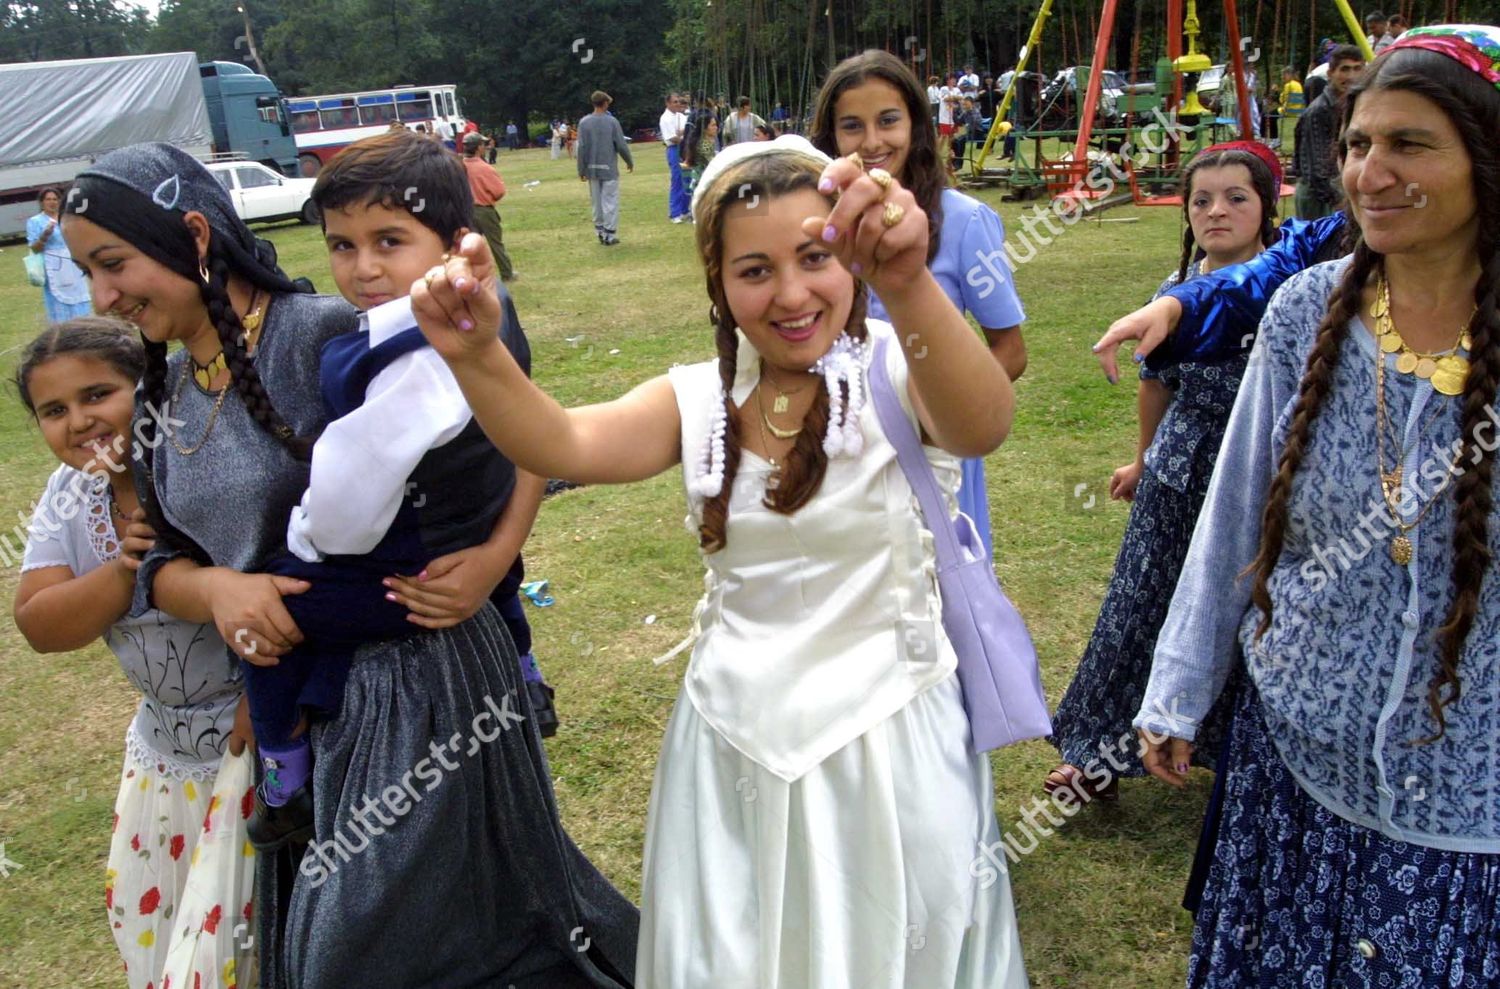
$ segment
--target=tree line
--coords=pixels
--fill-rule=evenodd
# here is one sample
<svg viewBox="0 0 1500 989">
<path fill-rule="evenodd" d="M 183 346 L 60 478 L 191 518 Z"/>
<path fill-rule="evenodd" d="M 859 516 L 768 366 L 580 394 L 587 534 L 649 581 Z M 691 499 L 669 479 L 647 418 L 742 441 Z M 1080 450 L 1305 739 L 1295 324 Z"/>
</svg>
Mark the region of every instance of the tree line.
<svg viewBox="0 0 1500 989">
<path fill-rule="evenodd" d="M 968 65 L 997 73 L 1013 67 L 1041 0 L 164 0 L 155 18 L 128 0 L 0 0 L 0 61 L 10 62 L 193 50 L 201 60 L 239 61 L 254 66 L 250 37 L 267 73 L 288 96 L 416 84 L 456 83 L 467 114 L 487 127 L 585 114 L 591 90 L 606 89 L 627 129 L 654 125 L 668 87 L 733 98 L 748 94 L 763 116 L 778 101 L 796 114 L 805 110 L 826 70 L 841 57 L 872 46 L 902 55 L 921 77 Z M 1239 0 L 1241 29 L 1266 62 L 1308 64 L 1320 38 L 1348 39 L 1332 0 Z M 1165 50 L 1165 0 L 1119 0 L 1109 68 L 1147 73 Z M 1103 0 L 1056 0 L 1038 52 L 1044 72 L 1090 62 Z M 1492 18 L 1488 0 L 1367 0 L 1407 14 L 1415 23 Z M 1202 0 L 1203 48 L 1217 63 L 1228 56 L 1221 8 L 1211 0 Z"/>
</svg>

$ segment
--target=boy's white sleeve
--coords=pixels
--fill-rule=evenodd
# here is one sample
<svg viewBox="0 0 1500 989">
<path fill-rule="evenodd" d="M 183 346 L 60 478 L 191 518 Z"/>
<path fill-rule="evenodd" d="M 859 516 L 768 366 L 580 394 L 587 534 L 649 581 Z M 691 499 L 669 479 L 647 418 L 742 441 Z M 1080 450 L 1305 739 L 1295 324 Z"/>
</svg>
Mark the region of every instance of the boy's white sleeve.
<svg viewBox="0 0 1500 989">
<path fill-rule="evenodd" d="M 299 505 L 293 508 L 287 531 L 288 550 L 311 563 L 331 554 L 358 555 L 370 552 L 385 536 L 407 492 L 407 480 L 425 453 L 456 438 L 473 414 L 449 368 L 433 349 L 425 346 L 394 361 L 370 382 L 363 405 L 329 424 L 314 445 L 310 481 Z"/>
</svg>

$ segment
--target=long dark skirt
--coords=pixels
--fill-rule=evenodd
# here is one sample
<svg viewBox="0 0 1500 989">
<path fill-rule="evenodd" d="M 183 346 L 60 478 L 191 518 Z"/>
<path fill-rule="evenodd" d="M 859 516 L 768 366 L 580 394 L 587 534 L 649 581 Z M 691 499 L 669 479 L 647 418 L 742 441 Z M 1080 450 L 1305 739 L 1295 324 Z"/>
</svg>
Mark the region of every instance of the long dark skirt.
<svg viewBox="0 0 1500 989">
<path fill-rule="evenodd" d="M 1258 693 L 1247 683 L 1241 693 L 1229 739 L 1222 826 L 1193 936 L 1188 978 L 1189 989 L 1492 989 L 1500 988 L 1500 856 L 1439 850 L 1396 840 L 1338 817 L 1301 789 L 1279 756 L 1266 728 Z"/>
<path fill-rule="evenodd" d="M 1082 768 L 1092 762 L 1126 767 L 1112 773 L 1123 776 L 1143 776 L 1132 724 L 1144 697 L 1157 639 L 1164 623 L 1206 493 L 1218 443 L 1201 443 L 1188 492 L 1164 485 L 1150 469 L 1142 472 L 1114 570 L 1090 641 L 1056 713 L 1052 741 L 1066 763 Z M 1222 737 L 1225 706 L 1217 703 L 1195 736 L 1193 764 L 1213 768 Z"/>
<path fill-rule="evenodd" d="M 547 762 L 531 713 L 514 648 L 491 604 L 458 627 L 360 648 L 350 669 L 340 718 L 313 728 L 316 837 L 295 867 L 290 852 L 264 857 L 259 873 L 262 985 L 268 989 L 346 989 L 355 985 L 402 989 L 629 987 L 633 970 L 640 914 L 588 861 L 559 823 Z"/>
</svg>

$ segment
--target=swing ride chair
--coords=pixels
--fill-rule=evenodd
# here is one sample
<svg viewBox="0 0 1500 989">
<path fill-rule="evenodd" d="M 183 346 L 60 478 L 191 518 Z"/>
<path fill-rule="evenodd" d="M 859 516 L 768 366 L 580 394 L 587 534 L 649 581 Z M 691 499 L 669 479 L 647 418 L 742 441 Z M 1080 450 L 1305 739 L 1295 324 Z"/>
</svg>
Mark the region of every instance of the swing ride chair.
<svg viewBox="0 0 1500 989">
<path fill-rule="evenodd" d="M 1088 173 L 1100 158 L 1130 149 L 1118 166 L 1129 179 L 1130 197 L 1111 199 L 1105 205 L 1127 202 L 1140 206 L 1182 204 L 1181 196 L 1171 191 L 1178 185 L 1182 160 L 1218 138 L 1215 131 L 1224 124 L 1237 125 L 1239 139 L 1253 140 L 1244 51 L 1235 0 L 1222 0 L 1237 116 L 1227 121 L 1219 120 L 1199 101 L 1195 88 L 1184 95 L 1183 75 L 1198 75 L 1212 67 L 1211 58 L 1198 50 L 1199 24 L 1195 0 L 1166 0 L 1167 56 L 1156 63 L 1156 94 L 1124 92 L 1115 111 L 1122 113 L 1121 126 L 1096 128 L 1118 0 L 1103 0 L 1086 89 L 1075 129 L 1040 129 L 1055 107 L 1040 105 L 1030 126 L 1015 130 L 1015 160 L 1010 168 L 985 167 L 997 141 L 1003 142 L 1014 126 L 1007 118 L 1030 57 L 1039 53 L 1043 29 L 1052 12 L 1053 0 L 1044 0 L 983 146 L 967 159 L 969 184 L 1004 184 L 1013 198 L 1027 199 L 1045 189 L 1050 199 L 1098 199 L 1109 191 L 1087 186 Z M 1364 50 L 1367 60 L 1373 56 L 1348 0 L 1334 0 L 1356 44 Z M 1132 51 L 1131 80 L 1135 77 L 1141 39 L 1140 8 L 1138 4 Z M 1074 144 L 1071 153 L 1057 160 L 1044 155 L 1048 141 Z M 1091 140 L 1098 136 L 1103 148 L 1090 158 Z M 1064 96 L 1068 86 L 1058 86 L 1052 103 Z M 1034 146 L 1028 162 L 1022 149 L 1029 140 Z M 1287 17 L 1288 48 L 1295 52 Z M 1143 132 L 1154 123 L 1154 134 L 1148 140 Z M 1291 187 L 1283 186 L 1281 195 L 1291 195 Z M 1281 2 L 1276 2 L 1278 28 Z"/>
</svg>

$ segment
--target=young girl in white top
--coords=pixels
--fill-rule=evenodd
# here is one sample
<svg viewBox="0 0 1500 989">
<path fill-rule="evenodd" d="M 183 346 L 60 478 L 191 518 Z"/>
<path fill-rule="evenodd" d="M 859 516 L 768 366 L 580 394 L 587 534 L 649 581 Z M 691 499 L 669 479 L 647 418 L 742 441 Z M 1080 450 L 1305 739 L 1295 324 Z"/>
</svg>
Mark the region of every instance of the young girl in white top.
<svg viewBox="0 0 1500 989">
<path fill-rule="evenodd" d="M 250 920 L 255 859 L 246 846 L 241 802 L 252 792 L 251 767 L 242 754 L 250 725 L 235 719 L 242 695 L 239 667 L 212 626 L 181 621 L 155 609 L 127 618 L 140 557 L 152 544 L 148 535 L 123 536 L 132 519 L 141 518 L 129 468 L 135 388 L 146 358 L 132 326 L 111 318 L 85 317 L 54 324 L 23 351 L 15 376 L 16 390 L 60 463 L 33 514 L 14 610 L 16 625 L 38 653 L 79 650 L 101 636 L 142 698 L 128 730 L 106 873 L 104 905 L 131 989 L 177 984 L 223 985 L 252 983 Z"/>
<path fill-rule="evenodd" d="M 832 161 L 798 136 L 728 148 L 711 162 L 694 197 L 697 242 L 705 267 L 718 359 L 673 370 L 606 404 L 566 411 L 486 343 L 500 316 L 485 294 L 495 275 L 482 240 L 467 237 L 460 253 L 413 288 L 413 307 L 424 332 L 452 367 L 487 435 L 519 466 L 595 483 L 638 481 L 683 464 L 691 530 L 698 536 L 707 570 L 685 682 L 666 732 L 648 814 L 636 984 L 661 989 L 727 986 L 769 989 L 991 989 L 1026 985 L 1007 876 L 982 869 L 981 848 L 998 838 L 988 762 L 973 752 L 935 583 L 931 536 L 866 395 L 877 341 L 905 411 L 924 434 L 928 457 L 951 501 L 960 457 L 993 451 L 1008 431 L 1014 403 L 1009 380 L 926 269 L 928 222 L 912 195 L 888 174 L 847 159 Z M 865 282 L 880 293 L 894 324 L 865 318 Z"/>
</svg>

